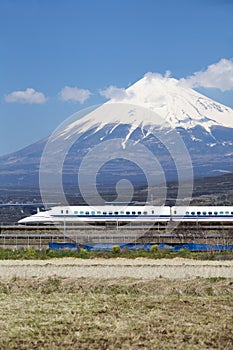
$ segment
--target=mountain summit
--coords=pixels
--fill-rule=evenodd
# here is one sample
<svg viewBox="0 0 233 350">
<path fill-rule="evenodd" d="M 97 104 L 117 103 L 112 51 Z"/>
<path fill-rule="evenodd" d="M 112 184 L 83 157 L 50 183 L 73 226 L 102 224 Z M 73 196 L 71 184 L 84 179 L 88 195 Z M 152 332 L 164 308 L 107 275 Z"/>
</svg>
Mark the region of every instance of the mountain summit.
<svg viewBox="0 0 233 350">
<path fill-rule="evenodd" d="M 186 129 L 192 128 L 198 125 L 208 130 L 213 126 L 222 126 L 230 128 L 233 128 L 233 111 L 232 109 L 214 101 L 190 88 L 185 87 L 185 84 L 173 78 L 163 77 L 157 74 L 147 73 L 144 77 L 126 90 L 126 96 L 118 102 L 135 104 L 149 109 L 157 113 L 161 116 L 174 128 L 179 127 Z"/>
<path fill-rule="evenodd" d="M 115 104 L 114 108 L 117 109 L 117 104 L 122 104 L 139 106 L 154 112 L 158 115 L 172 128 L 180 128 L 189 129 L 200 126 L 210 133 L 211 127 L 220 127 L 233 128 L 233 109 L 217 102 L 199 93 L 192 89 L 185 87 L 185 84 L 173 78 L 163 77 L 158 74 L 151 73 L 147 73 L 144 77 L 125 90 L 119 89 L 111 100 L 104 104 L 104 108 L 109 104 Z M 103 127 L 108 124 L 114 124 L 115 126 L 121 124 L 126 124 L 126 121 L 135 127 L 150 126 L 157 125 L 157 120 L 153 120 L 153 113 L 135 115 L 132 110 L 127 114 L 127 120 L 125 114 L 114 113 L 106 115 L 101 108 L 89 114 L 72 126 L 79 126 L 81 131 L 84 132 L 93 127 Z"/>
</svg>

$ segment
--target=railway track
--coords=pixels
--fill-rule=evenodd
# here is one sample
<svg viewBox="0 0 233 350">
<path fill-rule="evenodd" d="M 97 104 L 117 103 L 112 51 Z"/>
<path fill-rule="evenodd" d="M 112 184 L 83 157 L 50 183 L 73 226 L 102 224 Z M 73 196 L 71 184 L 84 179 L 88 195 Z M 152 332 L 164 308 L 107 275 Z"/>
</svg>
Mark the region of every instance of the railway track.
<svg viewBox="0 0 233 350">
<path fill-rule="evenodd" d="M 119 226 L 113 225 L 109 226 L 71 225 L 49 226 L 51 225 L 36 226 L 0 225 L 0 247 L 23 248 L 30 246 L 41 249 L 48 246 L 49 242 L 101 243 L 117 243 L 122 242 L 127 243 L 131 242 L 156 243 L 170 243 L 174 244 L 185 243 L 194 243 L 233 244 L 233 224 L 229 223 L 205 223 L 196 225 L 196 223 L 175 225 L 171 223 L 157 223 L 153 227 L 144 225 L 132 225 Z"/>
<path fill-rule="evenodd" d="M 199 222 L 183 223 L 179 223 L 179 225 L 175 222 L 159 222 L 152 225 L 151 222 L 135 223 L 128 223 L 124 225 L 119 225 L 115 222 L 110 223 L 112 224 L 102 225 L 78 224 L 73 224 L 39 225 L 0 225 L 0 233 L 14 231 L 14 232 L 47 231 L 62 231 L 66 230 L 85 231 L 96 230 L 107 231 L 111 230 L 124 231 L 128 231 L 144 229 L 152 231 L 175 230 L 185 230 L 183 231 L 192 230 L 229 230 L 233 229 L 233 222 Z"/>
</svg>

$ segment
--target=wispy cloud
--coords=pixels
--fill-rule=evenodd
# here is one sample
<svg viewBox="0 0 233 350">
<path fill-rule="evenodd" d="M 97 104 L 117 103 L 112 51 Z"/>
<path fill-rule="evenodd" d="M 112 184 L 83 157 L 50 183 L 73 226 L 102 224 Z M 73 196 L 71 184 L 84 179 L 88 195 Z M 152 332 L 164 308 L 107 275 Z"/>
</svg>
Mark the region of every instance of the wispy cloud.
<svg viewBox="0 0 233 350">
<path fill-rule="evenodd" d="M 60 92 L 59 94 L 61 99 L 64 101 L 70 101 L 78 102 L 82 104 L 91 96 L 91 92 L 89 90 L 85 89 L 81 89 L 77 87 L 73 87 L 65 86 Z"/>
<path fill-rule="evenodd" d="M 104 90 L 101 90 L 99 91 L 100 95 L 101 95 L 108 99 L 121 100 L 127 97 L 127 98 L 132 97 L 133 93 L 128 91 L 127 90 L 123 88 L 119 88 L 115 86 L 111 85 L 109 87 Z"/>
<path fill-rule="evenodd" d="M 209 65 L 205 71 L 200 71 L 196 72 L 192 75 L 186 78 L 180 79 L 180 83 L 184 86 L 193 88 L 197 87 L 214 88 L 220 89 L 222 91 L 233 90 L 233 61 L 226 59 L 222 59 L 215 64 Z"/>
<path fill-rule="evenodd" d="M 41 104 L 45 103 L 47 99 L 46 98 L 42 92 L 38 92 L 36 91 L 32 88 L 28 88 L 24 91 L 15 91 L 7 95 L 5 95 L 5 101 L 9 103 L 15 103 L 34 104 Z"/>
<path fill-rule="evenodd" d="M 151 82 L 151 80 L 156 79 L 167 79 L 171 77 L 171 71 L 168 70 L 166 71 L 164 77 L 162 74 L 154 72 L 148 72 L 144 75 L 144 79 L 145 77 L 147 81 L 148 79 L 148 82 Z"/>
</svg>

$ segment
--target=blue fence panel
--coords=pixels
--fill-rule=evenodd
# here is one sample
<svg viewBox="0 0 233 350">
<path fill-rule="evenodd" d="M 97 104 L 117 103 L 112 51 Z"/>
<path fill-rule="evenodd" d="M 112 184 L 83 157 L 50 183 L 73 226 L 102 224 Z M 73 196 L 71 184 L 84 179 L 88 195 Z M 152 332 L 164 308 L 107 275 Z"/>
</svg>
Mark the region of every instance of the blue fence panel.
<svg viewBox="0 0 233 350">
<path fill-rule="evenodd" d="M 192 251 L 206 251 L 204 252 L 211 251 L 229 251 L 233 250 L 233 245 L 212 244 L 206 244 L 188 243 L 190 244 L 185 244 L 174 246 L 172 250 L 177 251 L 178 251 L 181 249 L 186 249 Z"/>
<path fill-rule="evenodd" d="M 134 243 L 114 243 L 116 244 L 110 243 L 90 243 L 86 244 L 70 243 L 61 243 L 49 242 L 49 250 L 63 250 L 65 249 L 78 250 L 81 248 L 85 249 L 88 251 L 111 251 L 113 247 L 117 245 L 122 249 L 137 250 L 145 250 L 149 251 L 154 244 L 148 243 L 144 244 Z M 190 251 L 206 251 L 204 252 L 213 251 L 233 251 L 233 245 L 211 244 L 199 244 L 193 243 L 177 245 L 171 245 L 163 243 L 158 244 L 158 249 L 161 250 L 167 249 L 171 251 L 178 251 L 182 249 L 186 249 Z"/>
<path fill-rule="evenodd" d="M 112 247 L 117 244 L 105 243 L 95 243 L 91 244 L 92 243 L 88 244 L 79 244 L 80 248 L 86 249 L 88 251 L 105 251 L 112 250 Z"/>
<path fill-rule="evenodd" d="M 49 242 L 49 249 L 52 250 L 62 250 L 66 249 L 77 250 L 78 248 L 76 243 L 61 243 Z"/>
</svg>

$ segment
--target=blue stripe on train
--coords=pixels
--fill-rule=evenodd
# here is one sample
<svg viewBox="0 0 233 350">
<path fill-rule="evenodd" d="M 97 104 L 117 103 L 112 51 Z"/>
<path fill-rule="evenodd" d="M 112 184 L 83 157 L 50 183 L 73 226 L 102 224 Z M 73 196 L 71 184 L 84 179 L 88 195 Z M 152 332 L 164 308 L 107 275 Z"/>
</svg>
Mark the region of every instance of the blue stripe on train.
<svg viewBox="0 0 233 350">
<path fill-rule="evenodd" d="M 112 215 L 88 215 L 68 214 L 62 215 L 58 214 L 56 215 L 51 215 L 52 217 L 65 218 L 72 218 L 70 217 L 79 218 L 112 218 L 116 219 L 121 218 L 170 218 L 170 215 L 162 215 L 158 216 L 152 215 L 116 215 L 118 216 Z"/>
</svg>

